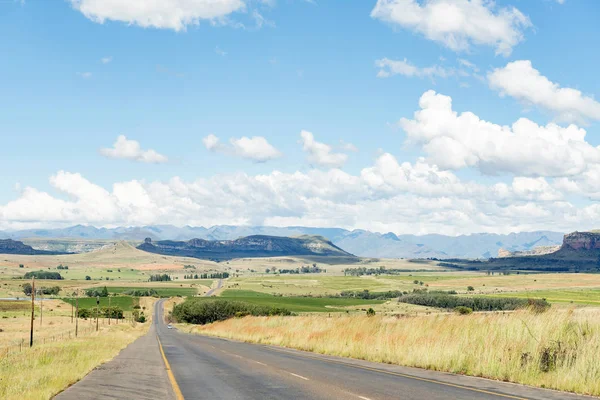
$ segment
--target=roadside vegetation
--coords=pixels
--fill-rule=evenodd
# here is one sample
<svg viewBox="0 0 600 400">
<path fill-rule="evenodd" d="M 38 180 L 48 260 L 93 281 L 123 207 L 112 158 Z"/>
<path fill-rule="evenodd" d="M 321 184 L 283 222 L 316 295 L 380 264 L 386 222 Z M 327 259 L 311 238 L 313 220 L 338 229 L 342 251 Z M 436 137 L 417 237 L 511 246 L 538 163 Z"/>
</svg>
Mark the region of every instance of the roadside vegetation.
<svg viewBox="0 0 600 400">
<path fill-rule="evenodd" d="M 22 352 L 12 353 L 0 359 L 0 398 L 7 400 L 33 400 L 50 398 L 82 378 L 98 365 L 108 361 L 114 357 L 125 347 L 147 331 L 149 324 L 139 324 L 130 322 L 101 327 L 99 332 L 93 332 L 86 335 L 82 335 L 76 339 L 68 339 L 42 344 L 37 344 L 32 348 L 24 348 Z"/>
<path fill-rule="evenodd" d="M 257 317 L 235 318 L 207 325 L 181 328 L 188 331 L 257 343 L 277 345 L 320 353 L 464 374 L 592 395 L 600 395 L 600 365 L 597 358 L 600 353 L 600 312 L 596 310 L 557 310 L 540 313 L 524 310 L 512 312 L 449 314 L 435 314 L 430 316 L 396 317 L 336 314 L 332 317 L 317 315 L 289 317 Z"/>
<path fill-rule="evenodd" d="M 281 307 L 275 307 L 263 306 L 236 301 L 220 300 L 209 300 L 205 301 L 198 299 L 188 299 L 182 303 L 174 306 L 172 313 L 172 317 L 178 322 L 182 322 L 194 324 L 205 324 L 217 321 L 220 321 L 235 317 L 254 316 L 276 316 L 274 315 L 289 316 L 293 314 L 290 311 Z"/>
</svg>

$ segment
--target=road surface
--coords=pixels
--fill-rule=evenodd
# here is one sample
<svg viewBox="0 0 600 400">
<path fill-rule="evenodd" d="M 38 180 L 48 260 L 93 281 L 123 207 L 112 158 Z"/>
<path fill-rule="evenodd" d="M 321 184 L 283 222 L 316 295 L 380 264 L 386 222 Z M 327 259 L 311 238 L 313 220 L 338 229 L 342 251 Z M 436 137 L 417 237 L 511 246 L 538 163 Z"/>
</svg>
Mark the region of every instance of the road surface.
<svg viewBox="0 0 600 400">
<path fill-rule="evenodd" d="M 516 399 L 562 400 L 593 399 L 588 397 L 465 376 L 315 354 L 271 346 L 258 345 L 182 333 L 175 329 L 168 329 L 163 320 L 162 300 L 156 303 L 153 325 L 147 335 L 137 340 L 112 361 L 96 369 L 85 378 L 58 396 L 58 400 L 119 399 L 168 399 L 253 400 L 290 399 L 423 400 L 458 399 L 493 400 Z"/>
<path fill-rule="evenodd" d="M 212 296 L 215 291 L 219 290 L 222 286 L 223 280 L 221 279 L 219 279 L 217 285 L 217 287 L 209 290 L 209 291 L 204 294 L 205 297 L 209 297 Z"/>
<path fill-rule="evenodd" d="M 582 399 L 586 397 L 476 378 L 410 368 L 331 357 L 270 346 L 257 345 L 182 333 L 174 329 L 168 329 L 162 321 L 162 306 L 157 302 L 154 321 L 157 333 L 181 393 L 185 399 L 261 400 L 274 399 L 336 399 L 377 400 L 400 399 L 404 400 L 471 399 L 533 399 L 556 400 Z"/>
</svg>

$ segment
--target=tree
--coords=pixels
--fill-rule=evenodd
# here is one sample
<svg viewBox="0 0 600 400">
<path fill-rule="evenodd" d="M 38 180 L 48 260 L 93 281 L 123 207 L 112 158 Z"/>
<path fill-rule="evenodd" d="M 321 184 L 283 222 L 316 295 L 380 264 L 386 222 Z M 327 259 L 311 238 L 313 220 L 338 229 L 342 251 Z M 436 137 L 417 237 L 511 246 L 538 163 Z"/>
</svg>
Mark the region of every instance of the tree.
<svg viewBox="0 0 600 400">
<path fill-rule="evenodd" d="M 374 309 L 373 308 L 369 308 L 366 313 L 367 316 L 371 317 L 376 315 L 376 313 Z"/>
<path fill-rule="evenodd" d="M 467 291 L 474 291 L 475 290 L 473 286 L 468 286 L 467 289 Z"/>
<path fill-rule="evenodd" d="M 100 296 L 103 297 L 108 297 L 109 295 L 109 293 L 106 286 L 105 285 L 102 291 Z"/>
<path fill-rule="evenodd" d="M 89 276 L 85 276 L 85 280 L 91 280 L 91 277 Z"/>
<path fill-rule="evenodd" d="M 28 296 L 30 296 L 32 292 L 32 285 L 30 283 L 26 283 L 22 285 L 23 289 L 23 292 Z"/>
</svg>

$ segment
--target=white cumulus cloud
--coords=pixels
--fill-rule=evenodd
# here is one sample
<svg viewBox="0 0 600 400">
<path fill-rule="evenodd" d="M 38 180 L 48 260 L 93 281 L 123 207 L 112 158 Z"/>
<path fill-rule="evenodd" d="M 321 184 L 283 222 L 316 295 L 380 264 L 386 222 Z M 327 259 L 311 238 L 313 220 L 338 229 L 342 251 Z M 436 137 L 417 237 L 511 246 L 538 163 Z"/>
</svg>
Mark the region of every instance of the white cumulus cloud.
<svg viewBox="0 0 600 400">
<path fill-rule="evenodd" d="M 507 95 L 515 98 L 529 105 L 534 105 L 555 115 L 558 120 L 570 122 L 584 122 L 588 120 L 600 120 L 600 103 L 591 97 L 583 95 L 581 91 L 571 88 L 565 88 L 550 80 L 533 67 L 530 60 L 520 60 L 508 63 L 505 67 L 496 69 L 488 74 L 488 80 L 491 88 L 499 91 L 502 96 Z"/>
<path fill-rule="evenodd" d="M 213 134 L 211 134 L 202 139 L 206 148 L 210 151 L 220 152 L 251 160 L 255 162 L 264 162 L 281 157 L 282 153 L 269 143 L 266 138 L 258 136 L 252 137 L 231 138 L 228 144 L 221 144 L 218 137 Z"/>
<path fill-rule="evenodd" d="M 496 53 L 506 56 L 510 55 L 513 47 L 523 40 L 523 30 L 531 26 L 530 19 L 517 9 L 513 7 L 496 8 L 493 1 L 477 0 L 428 0 L 421 2 L 414 0 L 378 0 L 371 13 L 371 17 L 420 33 L 430 40 L 438 42 L 455 51 L 468 51 L 471 45 L 485 45 L 495 47 Z"/>
<path fill-rule="evenodd" d="M 303 149 L 308 155 L 309 162 L 313 163 L 320 166 L 336 168 L 342 166 L 346 162 L 348 157 L 347 154 L 341 153 L 336 153 L 332 152 L 332 147 L 324 143 L 319 142 L 314 139 L 314 135 L 310 132 L 302 130 L 300 136 Z"/>
<path fill-rule="evenodd" d="M 197 25 L 202 20 L 217 20 L 222 19 L 235 12 L 245 10 L 245 2 L 241 0 L 69 0 L 73 8 L 79 11 L 90 20 L 99 23 L 103 23 L 107 20 L 118 21 L 146 28 L 151 27 L 178 31 L 185 30 L 188 25 Z"/>
<path fill-rule="evenodd" d="M 212 134 L 209 134 L 209 135 L 203 138 L 202 140 L 204 145 L 207 149 L 211 151 L 216 150 L 219 145 L 219 139 L 216 135 Z"/>
<path fill-rule="evenodd" d="M 134 140 L 127 139 L 125 135 L 119 135 L 112 148 L 104 148 L 100 149 L 100 153 L 105 157 L 119 159 L 128 159 L 134 161 L 148 163 L 164 163 L 168 161 L 168 158 L 151 149 L 147 150 L 142 150 L 140 143 Z"/>
<path fill-rule="evenodd" d="M 385 78 L 397 75 L 401 75 L 409 77 L 417 77 L 421 78 L 426 77 L 430 78 L 437 77 L 445 78 L 454 74 L 454 71 L 436 65 L 428 67 L 418 67 L 408 62 L 406 59 L 402 60 L 393 60 L 386 58 L 376 60 L 375 64 L 379 69 L 377 77 L 381 78 Z"/>
<path fill-rule="evenodd" d="M 511 183 L 484 184 L 462 180 L 450 171 L 445 171 L 421 159 L 414 163 L 400 162 L 391 154 L 385 153 L 377 157 L 374 164 L 353 175 L 338 169 L 312 169 L 306 172 L 285 173 L 278 171 L 257 175 L 243 173 L 223 174 L 187 181 L 174 177 L 166 181 L 149 182 L 136 180 L 115 182 L 109 190 L 89 181 L 79 174 L 61 171 L 50 178 L 50 184 L 57 195 L 26 186 L 13 201 L 0 205 L 0 229 L 39 226 L 61 226 L 83 223 L 101 226 L 163 224 L 206 226 L 221 224 L 244 225 L 296 225 L 371 229 L 379 231 L 456 234 L 486 231 L 507 233 L 513 231 L 548 229 L 560 230 L 585 229 L 600 218 L 600 207 L 596 204 L 574 206 L 563 198 L 562 193 L 544 178 L 515 177 Z"/>
<path fill-rule="evenodd" d="M 428 156 L 428 161 L 444 169 L 458 169 L 468 167 L 476 167 L 484 173 L 492 175 L 502 172 L 508 172 L 518 176 L 570 176 L 583 173 L 589 166 L 600 162 L 600 149 L 589 144 L 585 139 L 586 131 L 574 125 L 563 127 L 553 123 L 541 127 L 527 118 L 521 118 L 510 126 L 501 126 L 481 119 L 471 112 L 458 113 L 452 109 L 452 98 L 428 90 L 421 97 L 419 103 L 421 110 L 415 112 L 414 119 L 401 118 L 400 125 L 406 133 L 410 142 L 421 145 Z"/>
</svg>

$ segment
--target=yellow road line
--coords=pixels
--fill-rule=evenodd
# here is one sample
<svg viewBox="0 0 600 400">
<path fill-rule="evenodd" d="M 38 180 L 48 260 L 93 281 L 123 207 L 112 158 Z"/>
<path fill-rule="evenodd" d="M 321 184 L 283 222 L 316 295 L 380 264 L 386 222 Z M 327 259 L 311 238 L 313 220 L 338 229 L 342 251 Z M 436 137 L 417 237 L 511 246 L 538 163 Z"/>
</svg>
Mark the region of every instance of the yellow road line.
<svg viewBox="0 0 600 400">
<path fill-rule="evenodd" d="M 301 357 L 313 359 L 330 363 L 342 365 L 359 369 L 367 370 L 411 379 L 452 387 L 474 392 L 482 393 L 504 398 L 519 400 L 529 400 L 526 398 L 509 395 L 470 387 L 426 378 L 419 377 L 401 373 L 383 370 L 375 368 L 338 361 L 325 358 L 317 357 L 303 354 L 299 354 L 284 350 L 268 347 L 271 350 L 283 353 L 302 356 Z"/>
<path fill-rule="evenodd" d="M 165 355 L 162 345 L 158 336 L 157 334 L 157 339 L 162 357 L 164 361 L 169 379 L 171 384 L 177 400 L 184 400 L 184 398 L 175 378 L 173 374 L 169 363 Z"/>
</svg>

